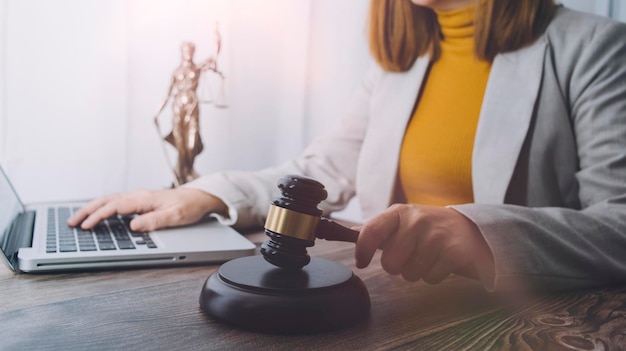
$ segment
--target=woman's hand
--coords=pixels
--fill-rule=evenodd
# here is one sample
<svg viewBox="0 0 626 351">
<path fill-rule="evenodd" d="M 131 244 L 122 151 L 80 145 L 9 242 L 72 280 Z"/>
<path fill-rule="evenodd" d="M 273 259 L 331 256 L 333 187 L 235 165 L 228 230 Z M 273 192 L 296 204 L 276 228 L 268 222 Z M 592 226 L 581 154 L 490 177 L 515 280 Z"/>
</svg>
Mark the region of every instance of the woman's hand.
<svg viewBox="0 0 626 351">
<path fill-rule="evenodd" d="M 68 225 L 73 226 L 80 225 L 84 229 L 91 229 L 101 221 L 115 214 L 127 215 L 132 214 L 141 214 L 133 219 L 130 223 L 131 229 L 135 231 L 150 231 L 161 228 L 190 224 L 199 221 L 208 213 L 219 213 L 225 215 L 228 207 L 218 198 L 200 190 L 185 188 L 151 191 L 145 190 L 109 195 L 92 201 L 76 212 L 68 221 Z"/>
<path fill-rule="evenodd" d="M 415 205 L 403 205 L 395 204 L 368 222 L 362 227 L 357 241 L 355 254 L 357 267 L 363 268 L 369 265 L 373 256 L 377 249 L 382 249 L 381 264 L 384 270 L 393 275 L 402 274 L 404 279 L 411 281 L 422 279 L 427 283 L 436 284 L 453 272 L 479 279 L 479 272 L 490 275 L 487 280 L 493 275 L 494 265 L 492 253 L 476 225 L 462 214 L 450 208 Z"/>
</svg>

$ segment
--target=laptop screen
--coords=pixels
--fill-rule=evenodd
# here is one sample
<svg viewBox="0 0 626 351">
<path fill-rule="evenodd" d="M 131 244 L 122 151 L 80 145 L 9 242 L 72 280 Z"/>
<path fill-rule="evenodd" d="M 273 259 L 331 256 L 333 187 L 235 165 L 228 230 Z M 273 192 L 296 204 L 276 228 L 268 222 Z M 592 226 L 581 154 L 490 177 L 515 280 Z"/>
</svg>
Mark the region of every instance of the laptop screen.
<svg viewBox="0 0 626 351">
<path fill-rule="evenodd" d="M 11 228 L 16 218 L 25 211 L 24 207 L 13 188 L 1 167 L 0 168 L 0 248 L 9 262 L 13 261 L 11 256 L 14 254 L 15 248 L 9 247 L 14 245 L 14 240 L 10 240 L 10 236 Z"/>
</svg>

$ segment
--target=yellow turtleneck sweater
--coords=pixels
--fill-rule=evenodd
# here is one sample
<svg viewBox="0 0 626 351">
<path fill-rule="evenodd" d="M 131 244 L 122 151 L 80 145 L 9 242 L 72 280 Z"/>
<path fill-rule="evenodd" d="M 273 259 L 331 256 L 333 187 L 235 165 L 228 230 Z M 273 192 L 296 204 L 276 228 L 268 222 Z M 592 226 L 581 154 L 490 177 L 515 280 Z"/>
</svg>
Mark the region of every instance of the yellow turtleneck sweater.
<svg viewBox="0 0 626 351">
<path fill-rule="evenodd" d="M 440 59 L 431 64 L 426 81 L 423 86 L 416 109 L 407 127 L 401 150 L 399 164 L 399 174 L 401 185 L 408 203 L 442 206 L 473 202 L 473 195 L 471 169 L 471 159 L 476 128 L 484 94 L 491 66 L 490 62 L 478 61 L 473 52 L 473 21 L 475 5 L 459 9 L 442 12 L 436 11 L 443 35 Z"/>
</svg>

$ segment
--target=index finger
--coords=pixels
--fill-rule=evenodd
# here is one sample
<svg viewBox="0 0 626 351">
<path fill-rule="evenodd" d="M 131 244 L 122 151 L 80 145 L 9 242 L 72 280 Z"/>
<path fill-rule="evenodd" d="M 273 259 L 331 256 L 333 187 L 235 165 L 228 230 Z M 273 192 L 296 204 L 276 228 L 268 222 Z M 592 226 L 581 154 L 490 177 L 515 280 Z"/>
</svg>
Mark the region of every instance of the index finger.
<svg viewBox="0 0 626 351">
<path fill-rule="evenodd" d="M 393 233 L 397 231 L 399 223 L 399 218 L 397 212 L 388 209 L 365 224 L 362 228 L 357 240 L 355 250 L 356 266 L 359 268 L 363 268 L 369 265 L 375 253 Z"/>
<path fill-rule="evenodd" d="M 99 208 L 103 206 L 111 200 L 115 195 L 109 195 L 93 200 L 78 210 L 67 220 L 67 224 L 72 227 L 74 227 L 78 225 L 82 222 L 91 214 Z"/>
</svg>

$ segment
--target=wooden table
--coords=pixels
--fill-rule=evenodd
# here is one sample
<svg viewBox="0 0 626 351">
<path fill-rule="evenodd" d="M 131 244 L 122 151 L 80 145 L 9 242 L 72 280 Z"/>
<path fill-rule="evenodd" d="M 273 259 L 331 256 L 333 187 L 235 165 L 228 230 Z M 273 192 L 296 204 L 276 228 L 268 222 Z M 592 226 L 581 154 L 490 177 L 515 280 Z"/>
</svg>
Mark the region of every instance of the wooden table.
<svg viewBox="0 0 626 351">
<path fill-rule="evenodd" d="M 240 330 L 215 321 L 203 313 L 198 302 L 200 290 L 206 279 L 218 266 L 204 266 L 63 274 L 17 275 L 4 266 L 0 268 L 0 350 L 261 350 L 384 350 L 388 349 L 413 350 L 507 350 L 512 349 L 555 350 L 613 350 L 626 349 L 626 287 L 541 296 L 530 299 L 520 299 L 487 293 L 478 283 L 459 277 L 451 277 L 437 285 L 404 282 L 401 278 L 386 274 L 380 267 L 378 256 L 370 267 L 359 271 L 354 267 L 353 244 L 328 242 L 319 239 L 309 251 L 313 255 L 333 260 L 352 268 L 365 283 L 369 291 L 372 305 L 369 320 L 360 324 L 340 331 L 310 335 L 270 335 Z M 262 233 L 245 234 L 258 245 L 266 240 Z"/>
</svg>

